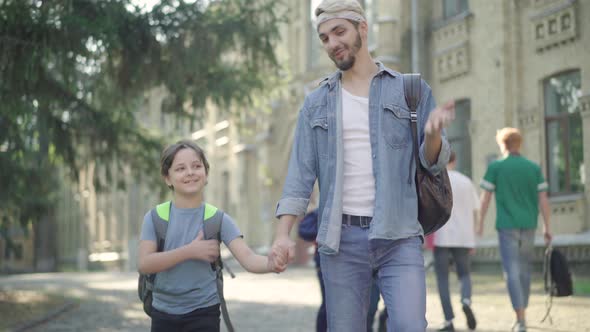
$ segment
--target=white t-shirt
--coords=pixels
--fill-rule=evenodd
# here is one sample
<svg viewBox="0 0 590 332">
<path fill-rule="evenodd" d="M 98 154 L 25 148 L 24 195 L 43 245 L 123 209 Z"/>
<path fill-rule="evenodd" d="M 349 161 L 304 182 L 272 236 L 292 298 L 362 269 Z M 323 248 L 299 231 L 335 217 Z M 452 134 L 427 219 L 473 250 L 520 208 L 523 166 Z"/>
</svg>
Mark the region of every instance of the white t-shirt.
<svg viewBox="0 0 590 332">
<path fill-rule="evenodd" d="M 373 216 L 374 207 L 375 183 L 372 167 L 371 149 L 369 129 L 369 102 L 368 98 L 353 95 L 344 89 L 342 89 L 343 133 L 343 159 L 344 163 L 343 174 L 343 196 L 342 201 L 344 214 L 363 216 Z"/>
<path fill-rule="evenodd" d="M 479 209 L 479 198 L 475 187 L 470 179 L 466 176 L 454 170 L 449 170 L 449 175 L 453 197 L 453 206 L 450 218 L 444 226 L 434 234 L 434 245 L 440 247 L 454 247 L 473 248 L 475 244 L 474 219 L 474 212 Z"/>
</svg>

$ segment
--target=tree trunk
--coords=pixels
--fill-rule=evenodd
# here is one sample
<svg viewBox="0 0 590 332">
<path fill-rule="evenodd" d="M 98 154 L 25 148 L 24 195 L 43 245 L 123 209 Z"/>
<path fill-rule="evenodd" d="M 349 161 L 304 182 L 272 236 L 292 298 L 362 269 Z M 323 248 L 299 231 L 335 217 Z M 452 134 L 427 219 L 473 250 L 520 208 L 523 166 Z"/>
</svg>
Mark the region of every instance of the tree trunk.
<svg viewBox="0 0 590 332">
<path fill-rule="evenodd" d="M 47 214 L 38 221 L 34 223 L 35 265 L 35 272 L 55 272 L 57 269 L 56 244 L 56 231 L 54 214 L 55 210 L 52 208 L 47 211 Z"/>
<path fill-rule="evenodd" d="M 34 225 L 35 263 L 35 270 L 39 272 L 47 272 L 56 271 L 57 267 L 57 261 L 55 215 L 55 206 L 50 206 L 46 209 L 46 213 L 38 220 L 33 221 Z M 37 159 L 38 174 L 48 173 L 47 170 L 51 166 L 48 159 L 49 151 L 49 133 L 48 129 L 49 115 L 49 105 L 41 102 L 38 109 L 38 125 L 39 139 L 38 137 L 39 149 Z M 52 188 L 45 188 L 38 193 L 33 194 L 49 194 Z"/>
</svg>

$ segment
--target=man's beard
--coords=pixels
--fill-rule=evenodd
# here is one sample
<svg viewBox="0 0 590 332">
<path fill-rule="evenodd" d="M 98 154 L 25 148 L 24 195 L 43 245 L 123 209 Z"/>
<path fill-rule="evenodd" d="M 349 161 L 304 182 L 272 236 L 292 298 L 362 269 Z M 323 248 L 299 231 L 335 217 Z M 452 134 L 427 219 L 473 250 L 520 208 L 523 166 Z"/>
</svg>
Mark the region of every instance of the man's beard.
<svg viewBox="0 0 590 332">
<path fill-rule="evenodd" d="M 355 41 L 350 50 L 349 58 L 341 61 L 339 62 L 331 53 L 330 57 L 338 68 L 343 71 L 346 71 L 352 68 L 354 64 L 356 59 L 356 55 L 362 46 L 362 40 L 360 36 L 360 33 L 357 32 L 357 37 Z"/>
</svg>

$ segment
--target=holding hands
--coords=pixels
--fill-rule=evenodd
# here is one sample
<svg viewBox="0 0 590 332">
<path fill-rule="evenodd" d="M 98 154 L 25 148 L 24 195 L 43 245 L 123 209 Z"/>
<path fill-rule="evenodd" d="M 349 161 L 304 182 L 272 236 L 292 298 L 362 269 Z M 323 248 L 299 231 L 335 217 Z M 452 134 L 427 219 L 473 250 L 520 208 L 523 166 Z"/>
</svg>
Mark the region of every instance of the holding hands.
<svg viewBox="0 0 590 332">
<path fill-rule="evenodd" d="M 271 251 L 268 258 L 269 260 L 269 269 L 274 272 L 279 273 L 285 271 L 287 267 L 287 265 L 293 261 L 295 254 L 295 243 L 290 237 L 286 236 L 280 236 L 282 237 L 277 237 L 272 246 Z"/>
</svg>

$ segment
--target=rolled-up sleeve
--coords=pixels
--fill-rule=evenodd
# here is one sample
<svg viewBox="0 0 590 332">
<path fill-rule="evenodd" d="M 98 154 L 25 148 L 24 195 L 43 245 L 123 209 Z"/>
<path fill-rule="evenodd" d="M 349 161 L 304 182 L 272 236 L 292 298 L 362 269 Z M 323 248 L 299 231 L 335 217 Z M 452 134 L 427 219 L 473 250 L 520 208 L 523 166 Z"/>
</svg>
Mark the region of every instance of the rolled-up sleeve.
<svg viewBox="0 0 590 332">
<path fill-rule="evenodd" d="M 425 156 L 425 147 L 423 142 L 420 148 L 420 160 L 423 167 L 429 172 L 434 175 L 436 175 L 442 171 L 446 166 L 449 160 L 450 156 L 450 145 L 445 137 L 443 135 L 442 140 L 441 149 L 438 156 L 437 162 L 431 165 L 430 166 Z"/>
<path fill-rule="evenodd" d="M 425 155 L 425 139 L 424 129 L 430 113 L 435 109 L 436 105 L 432 92 L 429 86 L 423 81 L 422 86 L 423 91 L 425 91 L 422 96 L 418 111 L 418 130 L 420 146 L 419 153 L 420 161 L 423 167 L 429 172 L 434 175 L 436 175 L 442 171 L 446 166 L 449 160 L 451 150 L 450 145 L 446 137 L 446 131 L 442 129 L 441 136 L 441 140 L 442 142 L 440 151 L 436 162 L 430 165 Z"/>
<path fill-rule="evenodd" d="M 317 175 L 317 150 L 314 139 L 313 130 L 308 119 L 304 107 L 299 114 L 286 178 L 283 190 L 282 196 L 277 205 L 275 215 L 278 219 L 281 215 L 302 215 L 306 212 L 309 201 Z"/>
</svg>

